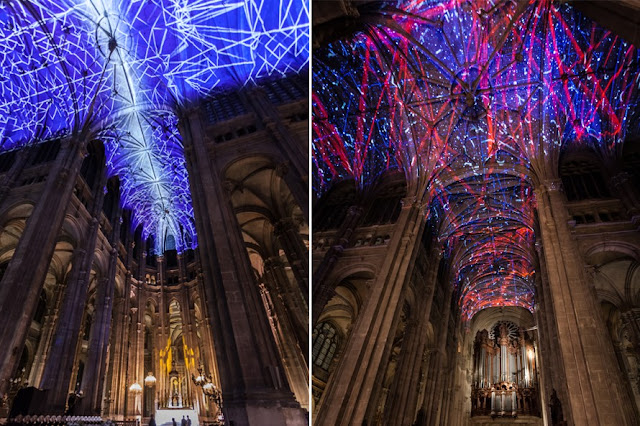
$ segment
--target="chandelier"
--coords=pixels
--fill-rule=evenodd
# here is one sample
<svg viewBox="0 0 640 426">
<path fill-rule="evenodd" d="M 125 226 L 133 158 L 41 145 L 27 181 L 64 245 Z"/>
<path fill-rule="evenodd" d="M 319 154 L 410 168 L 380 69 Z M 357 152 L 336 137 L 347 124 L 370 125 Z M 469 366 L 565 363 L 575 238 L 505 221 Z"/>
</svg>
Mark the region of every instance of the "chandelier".
<svg viewBox="0 0 640 426">
<path fill-rule="evenodd" d="M 135 382 L 129 387 L 129 391 L 135 394 L 138 394 L 142 392 L 142 387 L 136 382 Z"/>
<path fill-rule="evenodd" d="M 148 387 L 153 387 L 156 383 L 156 379 L 152 372 L 149 372 L 147 377 L 144 380 L 145 386 Z"/>
<path fill-rule="evenodd" d="M 197 368 L 198 374 L 196 377 L 193 373 L 192 376 L 192 380 L 195 385 L 201 387 L 203 392 L 208 398 L 208 399 L 214 401 L 222 410 L 222 393 L 213 382 L 211 374 L 206 375 L 202 366 Z"/>
</svg>

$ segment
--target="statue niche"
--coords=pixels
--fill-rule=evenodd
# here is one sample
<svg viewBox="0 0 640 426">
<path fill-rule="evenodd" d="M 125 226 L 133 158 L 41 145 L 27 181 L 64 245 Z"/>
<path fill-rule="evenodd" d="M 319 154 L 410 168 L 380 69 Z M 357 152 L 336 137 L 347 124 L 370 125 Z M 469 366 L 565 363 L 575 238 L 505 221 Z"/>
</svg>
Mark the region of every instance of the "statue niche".
<svg viewBox="0 0 640 426">
<path fill-rule="evenodd" d="M 536 363 L 533 336 L 528 333 L 511 321 L 499 321 L 489 330 L 480 330 L 476 335 L 474 346 L 474 363 L 471 395 L 472 409 L 471 416 L 514 417 L 521 415 L 540 416 L 538 400 Z"/>
</svg>

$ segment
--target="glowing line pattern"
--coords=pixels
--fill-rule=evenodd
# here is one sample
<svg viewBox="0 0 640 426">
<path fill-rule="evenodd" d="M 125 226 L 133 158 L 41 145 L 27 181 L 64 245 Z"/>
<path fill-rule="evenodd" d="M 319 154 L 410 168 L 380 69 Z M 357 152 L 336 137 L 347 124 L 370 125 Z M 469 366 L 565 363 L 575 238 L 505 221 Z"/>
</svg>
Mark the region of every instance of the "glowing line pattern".
<svg viewBox="0 0 640 426">
<path fill-rule="evenodd" d="M 335 41 L 313 56 L 313 180 L 316 196 L 320 196 L 336 181 L 351 178 L 362 192 L 388 169 L 401 168 L 408 180 L 427 190 L 425 198 L 430 204 L 429 214 L 437 221 L 465 319 L 488 306 L 519 306 L 534 310 L 534 218 L 535 200 L 532 181 L 555 178 L 560 150 L 572 144 L 588 146 L 606 158 L 618 155 L 625 137 L 638 135 L 639 125 L 638 91 L 640 80 L 640 58 L 637 49 L 579 14 L 567 4 L 559 5 L 549 1 L 516 2 L 509 0 L 400 1 L 396 8 L 385 6 L 375 11 L 362 11 L 367 27 L 348 41 Z"/>
<path fill-rule="evenodd" d="M 177 124 L 180 112 L 199 104 L 215 91 L 230 90 L 303 71 L 309 62 L 308 37 L 309 13 L 307 0 L 258 0 L 238 1 L 212 0 L 38 0 L 27 2 L 0 2 L 0 152 L 49 139 L 74 135 L 83 126 L 91 126 L 91 135 L 104 141 L 110 175 L 119 175 L 124 206 L 133 210 L 134 226 L 143 225 L 143 238 L 154 235 L 156 253 L 163 253 L 165 236 L 174 235 L 178 252 L 197 246 L 191 200 L 182 143 Z"/>
</svg>

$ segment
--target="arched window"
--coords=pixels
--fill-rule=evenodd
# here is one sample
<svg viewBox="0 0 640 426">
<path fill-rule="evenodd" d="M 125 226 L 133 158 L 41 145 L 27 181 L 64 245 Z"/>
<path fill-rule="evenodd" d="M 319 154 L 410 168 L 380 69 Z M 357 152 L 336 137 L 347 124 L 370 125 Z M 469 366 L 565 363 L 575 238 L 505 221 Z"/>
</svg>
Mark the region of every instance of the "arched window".
<svg viewBox="0 0 640 426">
<path fill-rule="evenodd" d="M 314 328 L 313 337 L 313 347 L 312 352 L 314 365 L 326 371 L 328 371 L 332 361 L 337 351 L 340 341 L 340 339 L 336 329 L 332 324 L 325 322 L 319 324 Z"/>
</svg>

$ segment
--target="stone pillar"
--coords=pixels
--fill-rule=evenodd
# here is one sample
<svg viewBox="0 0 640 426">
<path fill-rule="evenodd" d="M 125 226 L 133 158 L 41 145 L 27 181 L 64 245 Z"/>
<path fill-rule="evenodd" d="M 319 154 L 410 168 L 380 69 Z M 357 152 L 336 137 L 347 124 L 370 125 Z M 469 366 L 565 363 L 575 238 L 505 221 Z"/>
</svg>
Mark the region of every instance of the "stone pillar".
<svg viewBox="0 0 640 426">
<path fill-rule="evenodd" d="M 132 254 L 135 242 L 131 241 L 128 246 L 126 265 L 127 271 L 125 276 L 123 294 L 114 317 L 116 326 L 112 341 L 111 347 L 114 351 L 110 360 L 110 368 L 113 372 L 110 390 L 111 394 L 110 415 L 126 416 L 126 397 L 128 377 L 128 355 L 129 349 L 130 313 L 130 296 L 132 281 L 132 275 L 131 270 L 133 266 L 133 258 Z M 132 236 L 128 233 L 129 238 Z"/>
<path fill-rule="evenodd" d="M 558 335 L 554 320 L 555 316 L 549 288 L 548 275 L 544 259 L 544 255 L 541 241 L 536 241 L 535 245 L 537 262 L 535 266 L 536 274 L 536 303 L 535 316 L 538 327 L 537 335 L 539 355 L 537 359 L 539 363 L 537 371 L 540 379 L 539 387 L 540 395 L 539 405 L 542 413 L 543 420 L 548 421 L 550 414 L 549 397 L 555 388 L 561 401 L 568 401 L 567 390 L 565 386 L 566 380 L 562 369 L 553 370 L 551 366 L 563 364 L 558 351 L 556 350 Z"/>
<path fill-rule="evenodd" d="M 629 408 L 622 406 L 621 378 L 615 363 L 615 357 L 601 316 L 593 314 L 599 311 L 599 307 L 589 286 L 582 259 L 567 223 L 569 219 L 565 205 L 565 197 L 560 191 L 560 180 L 547 180 L 535 189 L 545 261 L 549 282 L 549 292 L 554 309 L 558 338 L 555 348 L 559 354 L 566 377 L 566 385 L 569 401 L 563 405 L 564 415 L 570 423 L 595 425 L 604 424 L 632 424 Z"/>
<path fill-rule="evenodd" d="M 80 413 L 87 415 L 100 415 L 102 405 L 104 380 L 106 375 L 107 357 L 107 350 L 111 333 L 113 304 L 115 293 L 115 281 L 117 270 L 118 252 L 117 248 L 120 242 L 120 235 L 122 208 L 119 202 L 113 216 L 109 219 L 112 226 L 111 234 L 108 238 L 111 244 L 111 249 L 107 274 L 99 283 L 97 289 L 95 323 L 88 349 L 88 358 L 83 377 L 82 388 L 85 394 L 80 404 Z"/>
<path fill-rule="evenodd" d="M 27 165 L 33 151 L 33 147 L 25 147 L 17 151 L 14 162 L 4 176 L 0 185 L 0 207 L 6 199 L 9 193 L 15 186 L 17 179 Z"/>
<path fill-rule="evenodd" d="M 208 310 L 200 302 L 201 316 L 202 314 L 201 322 L 197 323 L 202 341 L 203 351 L 201 360 L 204 365 L 205 374 L 212 376 L 212 381 L 217 388 L 221 390 L 220 376 L 217 365 L 215 350 L 213 340 L 214 331 L 211 328 L 211 319 L 208 314 Z M 204 283 L 201 271 L 197 273 L 197 283 L 196 290 L 199 296 L 201 302 L 205 302 Z M 208 402 L 206 406 L 208 417 L 215 417 L 218 412 L 218 407 L 214 408 L 215 404 Z M 200 266 L 199 259 L 197 264 Z"/>
<path fill-rule="evenodd" d="M 327 303 L 335 294 L 335 283 L 330 283 L 326 282 L 327 279 L 345 248 L 348 247 L 351 237 L 357 226 L 363 213 L 363 208 L 359 206 L 351 206 L 348 210 L 342 225 L 337 234 L 337 243 L 331 246 L 323 258 L 321 263 L 313 273 L 312 281 L 313 285 L 312 296 L 312 311 L 311 315 L 312 319 L 311 323 L 312 327 L 316 324 L 321 313 Z"/>
<path fill-rule="evenodd" d="M 211 319 L 222 387 L 226 419 L 238 426 L 266 424 L 299 425 L 308 423 L 304 413 L 290 391 L 280 362 L 276 345 L 268 323 L 239 226 L 228 195 L 224 190 L 222 180 L 206 148 L 205 133 L 195 112 L 190 119 L 185 117 L 180 121 L 194 204 L 194 210 L 203 270 L 206 308 Z"/>
<path fill-rule="evenodd" d="M 369 291 L 369 297 L 358 316 L 345 347 L 342 358 L 332 375 L 334 379 L 329 381 L 321 399 L 314 424 L 324 426 L 362 424 L 370 401 L 368 396 L 375 385 L 378 372 L 381 368 L 384 349 L 394 336 L 392 327 L 397 311 L 401 306 L 401 298 L 417 245 L 424 226 L 424 213 L 422 205 L 413 198 L 408 198 L 403 201 L 403 207 L 387 249 L 387 254 Z"/>
<path fill-rule="evenodd" d="M 435 281 L 440 257 L 434 252 L 434 260 L 425 284 L 426 291 L 420 295 L 417 304 L 413 309 L 413 319 L 408 322 L 401 354 L 393 384 L 390 393 L 391 397 L 385 412 L 385 416 L 387 424 L 406 425 L 411 426 L 413 423 L 416 410 L 420 375 L 416 373 L 419 372 L 427 339 L 427 332 L 433 297 Z"/>
<path fill-rule="evenodd" d="M 274 336 L 276 341 L 291 388 L 302 407 L 309 411 L 308 384 L 308 380 L 309 370 L 303 352 L 307 353 L 307 346 L 301 346 L 295 337 L 295 333 L 289 317 L 277 291 L 270 291 L 269 288 L 274 288 L 265 282 L 260 285 L 261 293 Z"/>
<path fill-rule="evenodd" d="M 194 320 L 191 314 L 189 293 L 188 289 L 184 289 L 181 293 L 181 315 L 183 331 L 183 338 L 187 348 L 193 351 L 192 364 L 188 364 L 189 369 L 187 372 L 187 378 L 186 389 L 191 403 L 201 394 L 200 390 L 194 388 L 193 382 L 190 379 L 190 373 L 197 373 L 196 354 L 195 348 L 197 347 L 194 325 Z"/>
<path fill-rule="evenodd" d="M 53 298 L 48 313 L 45 317 L 41 335 L 37 350 L 34 359 L 29 381 L 30 384 L 35 384 L 40 382 L 43 370 L 48 358 L 49 353 L 49 349 L 53 339 L 53 335 L 59 316 L 60 308 L 65 286 L 63 282 L 57 282 L 53 292 Z"/>
<path fill-rule="evenodd" d="M 119 396 L 124 374 L 122 355 L 126 348 L 121 345 L 122 338 L 127 325 L 127 322 L 124 313 L 125 298 L 121 296 L 115 298 L 113 310 L 113 322 L 111 330 L 110 342 L 108 348 L 108 361 L 105 391 L 106 392 L 103 396 L 103 415 L 116 420 L 118 413 L 121 417 L 124 412 L 117 409 L 120 403 Z"/>
<path fill-rule="evenodd" d="M 427 377 L 427 386 L 423 403 L 418 416 L 417 424 L 420 426 L 426 426 L 440 424 L 439 420 L 442 413 L 442 407 L 445 376 L 446 373 L 443 368 L 447 362 L 446 355 L 448 332 L 448 325 L 451 313 L 451 302 L 453 294 L 453 285 L 446 283 L 439 283 L 439 285 L 446 285 L 446 290 L 445 303 L 443 307 L 443 316 L 438 328 L 439 331 L 437 347 L 430 360 L 430 367 Z"/>
<path fill-rule="evenodd" d="M 179 282 L 184 284 L 187 280 L 187 267 L 185 259 L 183 254 L 178 252 L 177 257 L 178 266 L 179 278 Z"/>
<path fill-rule="evenodd" d="M 104 198 L 104 187 L 106 183 L 106 172 L 103 167 L 101 178 L 95 188 L 92 188 L 93 198 L 90 210 L 91 222 L 78 248 L 74 252 L 72 267 L 64 295 L 60 317 L 55 333 L 54 342 L 50 350 L 49 358 L 44 370 L 40 388 L 49 390 L 47 397 L 47 408 L 51 414 L 62 414 L 65 408 L 72 370 L 75 363 L 76 351 L 82 326 L 83 311 L 86 304 L 89 285 L 99 227 L 99 219 Z"/>
<path fill-rule="evenodd" d="M 296 288 L 292 291 L 290 282 L 284 269 L 284 265 L 280 258 L 275 256 L 269 258 L 264 261 L 264 279 L 268 289 L 271 294 L 279 299 L 279 305 L 283 309 L 277 313 L 282 319 L 286 316 L 291 323 L 294 335 L 300 348 L 307 348 L 309 340 L 308 327 L 308 311 L 305 304 Z M 306 359 L 309 351 L 303 350 Z"/>
<path fill-rule="evenodd" d="M 110 335 L 115 284 L 115 278 L 117 259 L 117 249 L 113 247 L 111 253 L 108 275 L 100 280 L 96 299 L 96 312 L 94 330 L 91 335 L 88 352 L 88 358 L 83 377 L 82 388 L 85 394 L 81 404 L 80 414 L 89 415 L 99 415 L 102 401 L 102 385 L 105 371 L 108 340 Z"/>
<path fill-rule="evenodd" d="M 133 416 L 143 416 L 143 393 L 136 394 L 128 390 L 132 384 L 136 383 L 144 387 L 144 326 L 143 319 L 144 309 L 140 307 L 142 288 L 141 282 L 136 290 L 136 304 L 130 309 L 132 316 L 130 335 L 128 343 L 129 351 L 128 356 L 129 360 L 128 379 L 126 383 L 128 406 L 126 411 L 126 415 Z"/>
<path fill-rule="evenodd" d="M 166 264 L 165 259 L 163 255 L 156 255 L 156 267 L 157 275 L 156 280 L 157 280 L 156 284 L 160 286 L 160 288 L 164 288 L 166 284 L 167 279 L 166 274 Z"/>
<path fill-rule="evenodd" d="M 59 232 L 62 225 L 83 157 L 86 142 L 83 138 L 66 140 L 48 175 L 43 192 L 27 222 L 15 252 L 0 282 L 0 316 L 5 324 L 11 324 L 11 327 L 0 328 L 0 347 L 4 348 L 0 353 L 0 397 L 7 391 L 8 381 L 18 364 L 29 328 L 38 303 L 39 297 L 54 250 Z"/>
<path fill-rule="evenodd" d="M 308 274 L 308 265 L 309 261 L 308 254 L 308 250 L 301 238 L 298 230 L 298 226 L 292 218 L 286 218 L 278 221 L 274 227 L 275 233 L 284 251 L 300 289 L 303 297 L 308 304 L 309 293 Z"/>
</svg>

